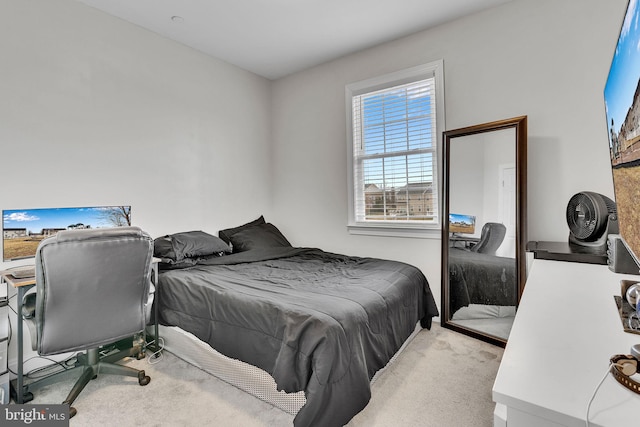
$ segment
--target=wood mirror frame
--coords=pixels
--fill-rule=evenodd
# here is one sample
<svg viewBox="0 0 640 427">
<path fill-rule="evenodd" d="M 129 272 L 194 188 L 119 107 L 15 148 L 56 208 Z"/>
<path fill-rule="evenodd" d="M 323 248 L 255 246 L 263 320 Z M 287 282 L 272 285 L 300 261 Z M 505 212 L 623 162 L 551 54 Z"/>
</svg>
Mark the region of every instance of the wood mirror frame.
<svg viewBox="0 0 640 427">
<path fill-rule="evenodd" d="M 452 244 L 457 245 L 456 240 L 451 239 L 449 219 L 451 195 L 451 159 L 452 144 L 461 143 L 461 137 L 478 136 L 480 141 L 491 137 L 490 132 L 505 131 L 514 133 L 514 147 L 515 157 L 513 161 L 515 168 L 515 193 L 510 193 L 515 199 L 515 267 L 514 275 L 515 279 L 513 291 L 516 295 L 508 298 L 516 303 L 513 309 L 514 315 L 526 281 L 526 255 L 525 251 L 527 223 L 527 115 L 514 118 L 481 124 L 443 132 L 444 151 L 443 174 L 443 211 L 442 234 L 442 254 L 441 325 L 445 327 L 499 346 L 505 347 L 508 338 L 500 335 L 487 332 L 469 325 L 470 322 L 463 322 L 452 319 L 454 313 L 451 306 L 452 296 L 450 272 L 450 266 L 451 256 L 449 252 Z M 502 258 L 506 260 L 511 257 L 494 256 L 495 259 Z M 467 285 L 462 281 L 465 287 L 464 291 L 469 295 Z M 454 266 L 459 272 L 461 267 L 461 263 Z M 502 283 L 504 287 L 505 279 L 503 267 Z M 463 252 L 474 252 L 469 249 L 463 249 Z M 456 282 L 456 292 L 461 286 Z M 460 301 L 456 299 L 456 305 L 460 306 Z M 476 233 L 482 228 L 476 226 Z M 467 240 L 477 241 L 478 237 Z M 453 252 L 457 257 L 461 252 Z M 470 306 L 474 303 L 470 301 L 466 304 Z M 503 185 L 502 181 L 495 180 Z M 499 307 L 502 303 L 493 307 Z"/>
</svg>

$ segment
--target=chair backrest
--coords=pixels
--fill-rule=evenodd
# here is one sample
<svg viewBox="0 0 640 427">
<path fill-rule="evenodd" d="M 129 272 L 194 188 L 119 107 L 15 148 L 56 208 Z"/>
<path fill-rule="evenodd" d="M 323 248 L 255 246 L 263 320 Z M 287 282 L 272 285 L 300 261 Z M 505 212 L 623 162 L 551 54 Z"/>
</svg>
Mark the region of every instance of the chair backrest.
<svg viewBox="0 0 640 427">
<path fill-rule="evenodd" d="M 506 228 L 504 224 L 492 222 L 486 222 L 483 227 L 481 233 L 480 241 L 470 249 L 471 251 L 485 254 L 494 255 L 502 243 L 506 233 Z"/>
<path fill-rule="evenodd" d="M 39 244 L 36 255 L 36 297 L 35 318 L 38 354 L 45 355 L 94 348 L 132 335 L 143 330 L 147 322 L 147 309 L 151 275 L 151 262 L 153 251 L 153 241 L 149 235 L 137 227 L 116 227 L 114 228 L 60 231 L 55 236 L 45 239 Z"/>
</svg>

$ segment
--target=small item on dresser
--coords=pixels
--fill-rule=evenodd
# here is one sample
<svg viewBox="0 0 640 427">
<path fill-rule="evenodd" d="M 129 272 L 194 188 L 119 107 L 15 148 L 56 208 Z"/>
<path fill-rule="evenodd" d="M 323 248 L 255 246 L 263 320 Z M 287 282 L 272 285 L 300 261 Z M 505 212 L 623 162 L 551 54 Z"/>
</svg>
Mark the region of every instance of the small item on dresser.
<svg viewBox="0 0 640 427">
<path fill-rule="evenodd" d="M 628 248 L 627 248 L 619 234 L 611 234 L 608 236 L 607 247 L 607 264 L 610 270 L 616 273 L 640 275 L 640 268 L 635 261 Z"/>
<path fill-rule="evenodd" d="M 631 376 L 637 373 L 640 360 L 640 344 L 632 345 L 629 355 L 615 355 L 610 358 L 611 366 L 611 373 L 618 382 L 635 393 L 640 394 L 640 383 L 631 378 Z"/>
<path fill-rule="evenodd" d="M 631 306 L 633 309 L 638 310 L 637 303 L 638 299 L 640 296 L 640 283 L 635 283 L 628 286 L 628 287 L 624 293 L 627 301 Z"/>
<path fill-rule="evenodd" d="M 638 310 L 639 304 L 637 304 L 640 299 L 640 282 L 631 280 L 620 280 L 620 287 L 621 290 L 619 295 L 614 295 L 614 297 L 624 331 L 628 333 L 639 334 L 640 336 L 640 313 Z"/>
<path fill-rule="evenodd" d="M 566 219 L 569 229 L 569 245 L 577 248 L 588 253 L 597 253 L 606 254 L 608 239 L 608 235 L 618 233 L 619 229 L 616 204 L 612 199 L 601 194 L 589 191 L 583 191 L 572 196 L 568 203 L 566 211 Z"/>
</svg>

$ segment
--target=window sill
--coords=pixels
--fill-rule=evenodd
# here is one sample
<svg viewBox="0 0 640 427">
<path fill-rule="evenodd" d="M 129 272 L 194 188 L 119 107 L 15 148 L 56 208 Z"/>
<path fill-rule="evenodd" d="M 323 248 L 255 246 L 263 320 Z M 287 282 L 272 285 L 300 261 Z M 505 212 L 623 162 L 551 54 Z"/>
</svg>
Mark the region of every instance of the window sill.
<svg viewBox="0 0 640 427">
<path fill-rule="evenodd" d="M 414 238 L 441 239 L 441 229 L 436 227 L 414 226 L 391 226 L 384 224 L 349 224 L 347 228 L 350 234 L 357 235 L 365 235 L 391 237 Z"/>
</svg>

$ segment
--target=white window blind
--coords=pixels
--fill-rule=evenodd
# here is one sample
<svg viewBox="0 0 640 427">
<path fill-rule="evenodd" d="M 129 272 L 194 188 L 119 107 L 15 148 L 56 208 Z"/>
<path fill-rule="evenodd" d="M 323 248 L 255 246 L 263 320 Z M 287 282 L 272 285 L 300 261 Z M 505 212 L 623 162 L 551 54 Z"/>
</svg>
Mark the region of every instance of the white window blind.
<svg viewBox="0 0 640 427">
<path fill-rule="evenodd" d="M 379 83 L 376 89 L 352 95 L 351 102 L 352 131 L 353 215 L 356 223 L 383 223 L 401 226 L 409 223 L 438 225 L 439 212 L 438 205 L 437 154 L 438 136 L 435 74 L 431 73 L 429 77 L 399 84 L 395 82 L 381 89 Z"/>
</svg>

